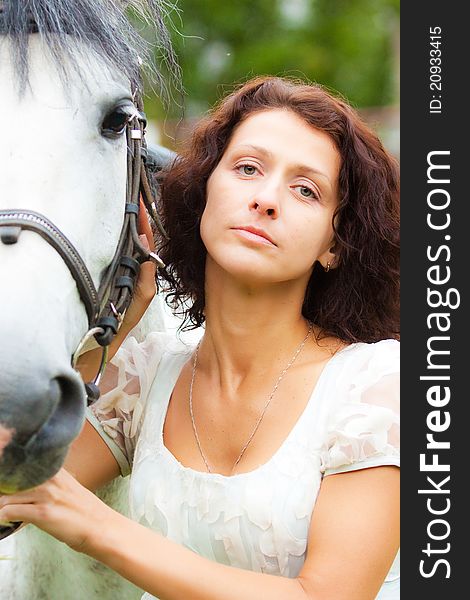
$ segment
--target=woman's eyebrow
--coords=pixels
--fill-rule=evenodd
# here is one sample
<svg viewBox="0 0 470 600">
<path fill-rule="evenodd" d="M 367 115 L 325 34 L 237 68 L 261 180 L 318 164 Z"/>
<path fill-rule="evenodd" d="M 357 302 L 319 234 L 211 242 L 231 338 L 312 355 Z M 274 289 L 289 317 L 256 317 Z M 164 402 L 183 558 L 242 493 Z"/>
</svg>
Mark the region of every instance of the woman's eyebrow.
<svg viewBox="0 0 470 600">
<path fill-rule="evenodd" d="M 323 172 L 316 169 L 310 166 L 302 164 L 296 164 L 291 167 L 291 170 L 295 172 L 301 172 L 307 174 L 307 175 L 320 176 L 326 179 L 332 187 L 332 183 L 329 176 Z"/>
<path fill-rule="evenodd" d="M 275 158 L 272 152 L 266 148 L 253 144 L 247 143 L 239 144 L 233 148 L 233 152 L 239 152 L 243 150 L 247 150 L 254 151 L 265 156 L 269 158 Z"/>
<path fill-rule="evenodd" d="M 318 176 L 326 178 L 331 187 L 332 183 L 330 177 L 323 172 L 316 169 L 308 165 L 300 164 L 295 164 L 288 168 L 291 170 L 297 172 L 304 172 L 302 173 Z M 274 158 L 274 154 L 266 148 L 253 144 L 240 144 L 232 150 L 239 151 L 244 149 L 253 150 L 269 158 Z"/>
</svg>

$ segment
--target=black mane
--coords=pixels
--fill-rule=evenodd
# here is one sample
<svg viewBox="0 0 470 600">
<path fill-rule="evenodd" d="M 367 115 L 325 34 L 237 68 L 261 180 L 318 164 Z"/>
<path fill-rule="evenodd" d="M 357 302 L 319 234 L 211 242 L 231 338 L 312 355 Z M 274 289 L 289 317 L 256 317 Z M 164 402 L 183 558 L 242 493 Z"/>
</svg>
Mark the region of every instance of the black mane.
<svg viewBox="0 0 470 600">
<path fill-rule="evenodd" d="M 67 81 L 67 71 L 63 64 L 65 55 L 77 70 L 77 56 L 83 58 L 78 41 L 84 43 L 87 50 L 102 58 L 113 68 L 127 75 L 132 86 L 142 92 L 141 69 L 143 63 L 152 83 L 157 83 L 160 93 L 167 89 L 160 72 L 154 61 L 154 55 L 158 55 L 176 89 L 180 90 L 180 74 L 165 22 L 168 13 L 166 0 L 0 0 L 0 35 L 11 40 L 12 59 L 17 73 L 20 91 L 24 89 L 28 81 L 28 37 L 30 33 L 35 33 L 44 39 L 63 81 Z M 138 22 L 142 35 L 133 27 L 132 20 Z"/>
</svg>

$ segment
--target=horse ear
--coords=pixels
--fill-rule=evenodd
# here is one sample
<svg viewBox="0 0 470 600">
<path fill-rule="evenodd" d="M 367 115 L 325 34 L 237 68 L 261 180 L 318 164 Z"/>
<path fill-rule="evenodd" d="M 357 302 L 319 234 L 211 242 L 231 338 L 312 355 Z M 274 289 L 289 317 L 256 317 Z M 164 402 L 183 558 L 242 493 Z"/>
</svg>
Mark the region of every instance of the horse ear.
<svg viewBox="0 0 470 600">
<path fill-rule="evenodd" d="M 154 238 L 149 222 L 144 204 L 142 198 L 140 198 L 139 214 L 138 219 L 138 233 L 146 235 L 149 245 L 150 250 L 153 251 L 155 250 L 155 243 Z"/>
</svg>

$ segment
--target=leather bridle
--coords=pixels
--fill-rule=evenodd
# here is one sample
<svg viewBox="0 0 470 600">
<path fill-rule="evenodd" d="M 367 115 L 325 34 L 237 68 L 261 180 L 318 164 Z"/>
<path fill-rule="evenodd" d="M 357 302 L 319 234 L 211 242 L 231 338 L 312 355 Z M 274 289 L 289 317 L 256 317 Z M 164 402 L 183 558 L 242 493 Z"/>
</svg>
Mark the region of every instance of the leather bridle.
<svg viewBox="0 0 470 600">
<path fill-rule="evenodd" d="M 141 262 L 152 259 L 160 267 L 165 266 L 158 256 L 144 247 L 139 241 L 137 225 L 141 198 L 152 219 L 162 234 L 166 235 L 154 207 L 154 196 L 150 185 L 149 174 L 155 175 L 162 167 L 157 155 L 148 151 L 144 137 L 146 119 L 139 101 L 126 127 L 127 151 L 127 187 L 124 219 L 118 243 L 112 260 L 101 279 L 98 291 L 87 267 L 77 250 L 59 228 L 43 215 L 32 211 L 19 209 L 0 210 L 0 242 L 8 245 L 17 243 L 22 230 L 29 230 L 37 233 L 57 251 L 67 266 L 76 283 L 80 297 L 85 306 L 88 319 L 88 330 L 82 339 L 72 358 L 72 363 L 75 368 L 78 357 L 86 342 L 93 336 L 103 349 L 101 362 L 98 373 L 92 382 L 85 383 L 88 405 L 97 400 L 100 394 L 98 384 L 107 362 L 107 349 L 118 330 L 120 322 L 131 301 L 135 281 L 139 271 Z M 13 522 L 8 525 L 0 525 L 0 540 L 6 538 L 20 527 L 21 522 Z"/>
<path fill-rule="evenodd" d="M 97 290 L 86 265 L 79 253 L 63 232 L 44 215 L 28 210 L 16 209 L 0 210 L 0 241 L 6 244 L 16 244 L 23 229 L 36 232 L 57 251 L 67 266 L 76 283 L 81 300 L 85 306 L 88 319 L 88 330 L 73 356 L 74 367 L 81 349 L 92 336 L 103 348 L 103 355 L 98 375 L 93 382 L 86 384 L 88 404 L 99 397 L 98 383 L 106 363 L 107 349 L 117 332 L 123 316 L 131 301 L 134 285 L 139 272 L 141 262 L 152 260 L 160 267 L 165 266 L 158 256 L 144 247 L 139 241 L 138 220 L 141 199 L 162 235 L 166 236 L 154 207 L 154 199 L 149 181 L 148 171 L 151 163 L 144 137 L 146 121 L 142 108 L 142 101 L 138 98 L 126 126 L 127 152 L 127 173 L 126 198 L 124 219 L 117 246 L 112 260 L 103 275 Z"/>
</svg>

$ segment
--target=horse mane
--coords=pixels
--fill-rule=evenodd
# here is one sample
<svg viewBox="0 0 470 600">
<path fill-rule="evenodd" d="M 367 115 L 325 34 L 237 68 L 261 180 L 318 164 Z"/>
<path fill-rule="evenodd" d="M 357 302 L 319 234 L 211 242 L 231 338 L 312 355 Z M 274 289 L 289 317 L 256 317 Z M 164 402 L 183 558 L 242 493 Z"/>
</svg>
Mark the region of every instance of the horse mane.
<svg viewBox="0 0 470 600">
<path fill-rule="evenodd" d="M 168 97 L 168 88 L 161 74 L 162 65 L 175 89 L 181 92 L 181 80 L 180 71 L 165 22 L 171 10 L 175 10 L 174 4 L 165 0 L 0 0 L 0 35 L 4 35 L 11 40 L 11 52 L 20 91 L 24 91 L 28 81 L 28 35 L 32 32 L 42 36 L 63 82 L 67 83 L 69 70 L 64 63 L 64 55 L 79 75 L 78 59 L 86 58 L 83 48 L 104 60 L 113 68 L 127 75 L 133 88 L 142 93 L 141 68 L 145 67 L 148 81 L 152 84 L 157 84 L 159 92 Z M 160 66 L 155 65 L 155 55 L 159 58 Z M 137 30 L 137 26 L 143 31 L 141 35 Z"/>
</svg>

